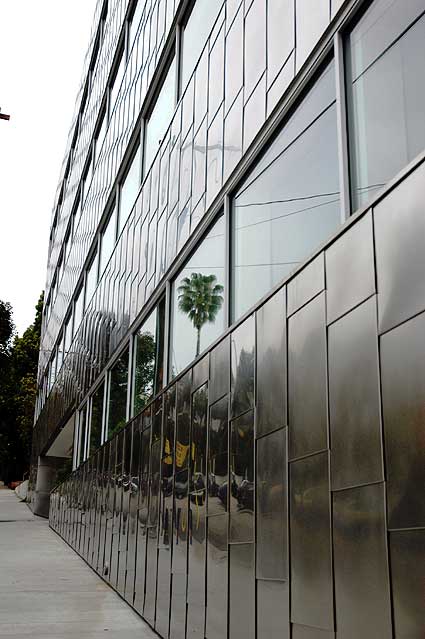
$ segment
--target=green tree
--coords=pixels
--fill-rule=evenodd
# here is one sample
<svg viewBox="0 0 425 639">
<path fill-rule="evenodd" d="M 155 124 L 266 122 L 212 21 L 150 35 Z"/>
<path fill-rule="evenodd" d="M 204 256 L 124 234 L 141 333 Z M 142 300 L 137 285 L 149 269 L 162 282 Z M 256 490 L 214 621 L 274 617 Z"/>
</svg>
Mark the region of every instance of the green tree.
<svg viewBox="0 0 425 639">
<path fill-rule="evenodd" d="M 43 293 L 37 303 L 34 323 L 27 329 L 21 337 L 16 336 L 12 318 L 12 310 L 10 304 L 0 301 L 0 478 L 7 482 L 11 480 L 21 478 L 24 472 L 29 469 L 32 433 L 37 384 L 37 371 L 43 301 Z"/>
<path fill-rule="evenodd" d="M 178 288 L 178 306 L 180 310 L 188 316 L 197 332 L 196 353 L 197 357 L 200 352 L 200 344 L 201 330 L 205 323 L 210 322 L 214 322 L 223 303 L 223 298 L 222 294 L 224 290 L 223 286 L 215 283 L 217 280 L 215 275 L 204 275 L 200 273 L 192 273 L 190 277 L 184 278 Z"/>
</svg>

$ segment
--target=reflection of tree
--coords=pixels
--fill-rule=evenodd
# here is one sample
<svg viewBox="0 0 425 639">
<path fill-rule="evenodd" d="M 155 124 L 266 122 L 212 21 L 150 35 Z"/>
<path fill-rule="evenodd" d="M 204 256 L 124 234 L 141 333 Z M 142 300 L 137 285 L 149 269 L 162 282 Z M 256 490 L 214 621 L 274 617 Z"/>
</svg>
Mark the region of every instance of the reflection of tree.
<svg viewBox="0 0 425 639">
<path fill-rule="evenodd" d="M 204 324 L 208 322 L 213 323 L 223 303 L 223 297 L 221 294 L 224 290 L 223 286 L 216 283 L 216 276 L 212 274 L 210 275 L 204 275 L 201 273 L 192 273 L 190 277 L 184 278 L 178 288 L 178 306 L 180 310 L 188 316 L 197 332 L 196 357 L 200 352 L 200 340 L 201 330 Z"/>
<path fill-rule="evenodd" d="M 254 397 L 254 350 L 247 351 L 243 347 L 240 352 L 239 361 L 237 367 L 234 383 L 234 412 L 241 412 L 248 407 L 253 405 Z"/>
<path fill-rule="evenodd" d="M 154 382 L 156 345 L 154 337 L 151 333 L 147 332 L 137 337 L 137 354 L 135 368 L 135 404 L 134 408 L 136 413 L 143 409 L 152 395 Z"/>
</svg>

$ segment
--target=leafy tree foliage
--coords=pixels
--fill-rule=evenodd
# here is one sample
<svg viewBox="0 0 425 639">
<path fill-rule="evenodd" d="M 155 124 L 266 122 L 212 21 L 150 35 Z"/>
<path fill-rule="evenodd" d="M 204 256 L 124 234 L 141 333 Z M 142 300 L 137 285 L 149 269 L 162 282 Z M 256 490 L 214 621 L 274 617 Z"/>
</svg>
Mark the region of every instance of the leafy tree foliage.
<svg viewBox="0 0 425 639">
<path fill-rule="evenodd" d="M 12 318 L 12 309 L 10 304 L 0 301 L 0 479 L 6 482 L 22 478 L 24 472 L 29 470 L 34 410 L 37 385 L 37 369 L 40 338 L 43 301 L 42 293 L 36 306 L 36 314 L 34 323 L 29 326 L 21 337 L 16 336 Z"/>
<path fill-rule="evenodd" d="M 197 332 L 196 357 L 200 352 L 200 344 L 201 330 L 205 323 L 209 322 L 213 324 L 224 301 L 222 294 L 224 290 L 223 286 L 216 283 L 216 276 L 212 274 L 208 275 L 193 272 L 190 277 L 184 278 L 178 288 L 178 305 L 180 310 L 188 316 Z"/>
</svg>

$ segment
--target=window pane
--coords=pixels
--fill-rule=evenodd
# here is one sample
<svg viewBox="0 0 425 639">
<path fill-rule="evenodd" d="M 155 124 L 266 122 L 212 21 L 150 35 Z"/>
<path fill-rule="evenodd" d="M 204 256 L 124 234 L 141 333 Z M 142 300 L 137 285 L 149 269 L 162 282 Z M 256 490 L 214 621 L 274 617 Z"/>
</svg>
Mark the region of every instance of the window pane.
<svg viewBox="0 0 425 639">
<path fill-rule="evenodd" d="M 366 203 L 374 193 L 393 177 L 425 148 L 425 84 L 422 80 L 425 63 L 425 15 L 408 29 L 401 38 L 391 45 L 408 25 L 407 20 L 411 21 L 425 6 L 416 0 L 407 3 L 399 0 L 390 3 L 381 1 L 373 5 L 349 37 L 348 44 L 349 104 L 353 203 L 354 209 Z"/>
<path fill-rule="evenodd" d="M 183 92 L 194 69 L 221 7 L 221 3 L 209 0 L 196 0 L 187 23 L 184 28 L 182 36 L 181 87 Z"/>
<path fill-rule="evenodd" d="M 163 344 L 164 322 L 164 307 L 165 303 L 161 302 L 159 307 L 155 308 L 143 324 L 136 335 L 135 351 L 134 387 L 133 410 L 133 414 L 140 412 L 154 394 L 162 388 L 163 368 Z"/>
<path fill-rule="evenodd" d="M 125 425 L 127 416 L 126 412 L 127 400 L 128 376 L 128 350 L 127 348 L 110 371 L 110 383 L 108 409 L 108 438 L 111 437 Z"/>
<path fill-rule="evenodd" d="M 225 273 L 225 234 L 224 219 L 222 215 L 211 229 L 198 248 L 177 277 L 172 286 L 171 364 L 170 372 L 172 377 L 179 373 L 183 368 L 213 342 L 224 331 L 224 295 Z"/>
<path fill-rule="evenodd" d="M 127 173 L 121 185 L 120 195 L 119 218 L 118 234 L 119 236 L 126 222 L 134 204 L 140 188 L 140 147 L 138 147 Z"/>
<path fill-rule="evenodd" d="M 99 278 L 101 277 L 105 269 L 113 251 L 115 245 L 116 231 L 116 211 L 114 207 L 107 224 L 102 234 L 101 241 L 100 263 L 99 268 Z"/>
<path fill-rule="evenodd" d="M 101 443 L 103 410 L 104 388 L 104 384 L 103 382 L 91 398 L 91 415 L 90 438 L 90 444 L 89 453 L 91 454 L 99 447 Z"/>
<path fill-rule="evenodd" d="M 98 129 L 98 133 L 96 137 L 94 149 L 94 166 L 95 166 L 99 157 L 106 131 L 107 125 L 107 120 L 106 116 L 105 111 L 102 112 L 100 128 Z"/>
<path fill-rule="evenodd" d="M 85 407 L 80 411 L 79 416 L 79 443 L 78 458 L 77 465 L 81 464 L 85 459 L 85 443 L 86 433 L 87 411 L 87 406 L 83 406 Z"/>
<path fill-rule="evenodd" d="M 309 104 L 310 120 L 306 123 L 306 110 L 301 107 L 291 118 L 267 152 L 268 161 L 261 172 L 254 168 L 255 180 L 250 175 L 234 199 L 232 214 L 232 312 L 234 321 L 285 277 L 334 231 L 340 221 L 340 196 L 338 168 L 335 96 L 333 92 L 325 107 L 323 100 L 323 92 L 313 90 L 310 94 L 318 96 L 317 111 Z M 319 81 L 329 85 L 329 68 Z M 293 136 L 299 118 L 299 133 L 297 137 Z"/>
<path fill-rule="evenodd" d="M 87 271 L 86 280 L 86 286 L 85 307 L 87 308 L 92 298 L 97 285 L 97 277 L 98 257 L 96 253 Z"/>
<path fill-rule="evenodd" d="M 70 315 L 65 327 L 65 356 L 66 356 L 70 349 L 70 348 L 72 341 L 73 334 L 72 329 L 72 315 Z"/>
<path fill-rule="evenodd" d="M 74 312 L 74 316 L 73 335 L 75 335 L 81 323 L 83 317 L 84 307 L 84 292 L 82 287 L 80 290 L 75 301 Z"/>
<path fill-rule="evenodd" d="M 146 137 L 145 150 L 144 173 L 147 174 L 161 143 L 163 137 L 170 123 L 174 111 L 175 103 L 175 59 L 173 59 L 166 76 L 152 112 L 146 125 Z"/>
<path fill-rule="evenodd" d="M 110 113 L 112 113 L 119 91 L 124 73 L 125 67 L 125 62 L 123 54 L 123 50 L 121 50 L 120 55 L 121 57 L 116 75 L 111 86 L 110 93 Z"/>
</svg>

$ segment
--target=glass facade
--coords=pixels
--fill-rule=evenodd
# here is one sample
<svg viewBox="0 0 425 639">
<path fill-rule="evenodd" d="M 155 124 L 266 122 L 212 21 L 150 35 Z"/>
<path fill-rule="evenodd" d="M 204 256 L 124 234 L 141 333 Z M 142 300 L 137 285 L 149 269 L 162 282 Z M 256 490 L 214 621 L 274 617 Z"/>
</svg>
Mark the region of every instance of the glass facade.
<svg viewBox="0 0 425 639">
<path fill-rule="evenodd" d="M 111 369 L 109 373 L 108 403 L 107 434 L 109 439 L 116 433 L 123 428 L 127 420 L 127 405 L 128 383 L 128 375 L 129 353 L 127 348 Z"/>
<path fill-rule="evenodd" d="M 134 354 L 135 352 L 133 379 L 133 414 L 139 413 L 149 401 L 163 386 L 164 346 L 164 323 L 165 301 L 153 310 L 145 321 L 135 335 L 135 339 Z"/>
<path fill-rule="evenodd" d="M 422 76 L 425 59 L 425 5 L 419 0 L 405 3 L 377 0 L 351 32 L 347 41 L 347 87 L 349 99 L 350 117 L 353 204 L 355 208 L 364 204 L 425 147 L 425 123 L 423 115 L 425 104 L 425 84 L 417 79 Z M 391 140 L 391 152 L 388 151 L 388 140 Z"/>
<path fill-rule="evenodd" d="M 323 240 L 330 236 L 340 222 L 340 196 L 335 97 L 335 82 L 334 65 L 331 64 L 276 138 L 234 197 L 232 211 L 232 318 L 237 319 L 250 307 L 300 264 Z"/>
<path fill-rule="evenodd" d="M 191 636 L 214 638 L 385 637 L 419 635 L 424 622 L 421 597 L 424 516 L 421 429 L 424 291 L 423 136 L 422 100 L 423 0 L 377 0 L 361 3 L 356 0 L 299 0 L 137 1 L 130 6 L 111 0 L 101 31 L 98 50 L 88 54 L 88 68 L 55 205 L 51 235 L 39 370 L 39 394 L 34 433 L 34 460 L 74 411 L 82 416 L 75 442 L 73 474 L 52 495 L 51 524 L 165 639 Z M 99 257 L 99 280 L 91 279 L 91 255 Z M 106 130 L 100 152 L 96 136 Z M 82 311 L 80 299 L 92 300 Z M 100 120 L 107 103 L 107 123 Z M 410 581 L 402 573 L 408 564 Z"/>
<path fill-rule="evenodd" d="M 225 237 L 224 218 L 220 217 L 211 229 L 191 258 L 179 273 L 172 285 L 172 310 L 171 333 L 170 374 L 172 378 L 186 367 L 188 363 L 196 357 L 221 334 L 224 328 L 224 295 L 225 273 Z"/>
</svg>

